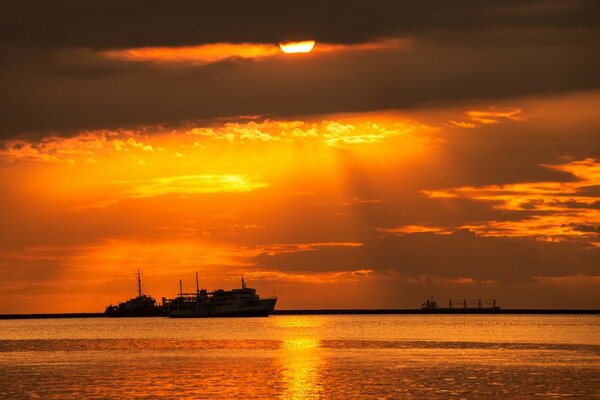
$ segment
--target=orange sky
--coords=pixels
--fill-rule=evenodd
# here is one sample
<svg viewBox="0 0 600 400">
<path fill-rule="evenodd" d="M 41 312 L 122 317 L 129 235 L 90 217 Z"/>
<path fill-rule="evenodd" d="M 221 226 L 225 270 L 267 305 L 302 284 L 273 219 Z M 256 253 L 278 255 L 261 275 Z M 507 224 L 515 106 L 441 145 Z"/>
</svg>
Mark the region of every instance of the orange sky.
<svg viewBox="0 0 600 400">
<path fill-rule="evenodd" d="M 582 0 L 562 4 L 542 1 L 507 5 L 503 2 L 461 3 L 389 2 L 377 7 L 344 6 L 331 2 L 291 10 L 241 2 L 234 11 L 215 4 L 176 3 L 169 6 L 150 0 L 142 11 L 128 3 L 116 7 L 53 1 L 29 7 L 16 2 L 0 18 L 0 48 L 5 60 L 0 65 L 0 227 L 0 313 L 100 311 L 135 294 L 135 270 L 141 269 L 146 292 L 157 298 L 176 294 L 180 277 L 190 289 L 198 271 L 202 287 L 209 289 L 238 287 L 241 274 L 263 295 L 278 294 L 278 308 L 417 308 L 425 298 L 498 300 L 503 307 L 599 308 L 600 300 L 600 63 L 597 58 L 600 29 L 588 20 L 598 5 Z M 316 41 L 310 52 L 284 54 L 279 43 Z"/>
<path fill-rule="evenodd" d="M 469 274 L 470 268 L 486 265 L 452 265 L 460 262 L 479 263 L 504 254 L 476 255 L 473 260 L 447 258 L 451 273 L 431 260 L 403 271 L 403 255 L 344 255 L 345 250 L 389 251 L 376 242 L 392 237 L 422 237 L 423 252 L 438 246 L 436 237 L 452 237 L 465 228 L 481 238 L 497 238 L 500 246 L 527 246 L 540 241 L 569 246 L 566 250 L 597 255 L 600 242 L 591 227 L 600 225 L 597 193 L 584 190 L 600 185 L 600 162 L 590 157 L 566 158 L 526 165 L 537 178 L 477 185 L 471 167 L 462 158 L 476 139 L 499 137 L 497 132 L 555 124 L 588 124 L 600 96 L 577 95 L 553 100 L 522 99 L 478 109 L 462 108 L 330 115 L 291 120 L 243 117 L 205 125 L 188 124 L 175 127 L 148 126 L 129 129 L 87 131 L 67 138 L 49 136 L 40 141 L 10 140 L 1 152 L 0 183 L 3 194 L 3 249 L 0 260 L 5 275 L 1 311 L 99 311 L 106 303 L 127 298 L 134 293 L 134 270 L 142 269 L 146 290 L 156 297 L 175 295 L 179 277 L 191 288 L 194 272 L 199 271 L 203 288 L 234 287 L 242 274 L 263 293 L 279 293 L 281 308 L 316 307 L 415 307 L 429 291 L 448 296 L 494 296 L 508 304 L 538 306 L 546 303 L 524 296 L 532 285 L 542 292 L 568 294 L 573 285 L 581 285 L 587 297 L 600 278 L 583 279 L 597 267 L 583 257 L 581 269 L 549 265 L 531 265 L 532 272 L 516 278 L 495 270 L 512 260 L 489 260 L 489 272 Z M 578 111 L 558 117 L 554 111 L 576 104 Z M 580 295 L 577 306 L 593 305 Z M 438 174 L 443 174 L 448 185 L 439 185 Z M 503 296 L 507 288 L 516 294 Z M 544 263 L 535 257 L 527 262 Z"/>
</svg>

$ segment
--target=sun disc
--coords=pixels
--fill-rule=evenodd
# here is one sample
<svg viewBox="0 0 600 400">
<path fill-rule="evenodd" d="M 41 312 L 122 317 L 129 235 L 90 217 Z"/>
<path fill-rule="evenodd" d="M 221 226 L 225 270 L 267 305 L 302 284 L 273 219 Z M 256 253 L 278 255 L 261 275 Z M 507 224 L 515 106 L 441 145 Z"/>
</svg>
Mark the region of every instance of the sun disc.
<svg viewBox="0 0 600 400">
<path fill-rule="evenodd" d="M 283 52 L 288 54 L 295 53 L 306 53 L 311 52 L 315 45 L 315 40 L 308 40 L 310 41 L 288 42 L 282 42 L 278 44 Z"/>
</svg>

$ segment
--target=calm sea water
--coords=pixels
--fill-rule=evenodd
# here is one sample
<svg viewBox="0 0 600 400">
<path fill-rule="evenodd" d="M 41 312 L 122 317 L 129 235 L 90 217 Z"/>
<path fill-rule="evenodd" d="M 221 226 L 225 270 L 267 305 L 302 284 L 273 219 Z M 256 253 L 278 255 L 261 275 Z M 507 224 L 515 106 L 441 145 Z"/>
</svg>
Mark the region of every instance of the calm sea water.
<svg viewBox="0 0 600 400">
<path fill-rule="evenodd" d="M 0 320 L 0 398 L 226 398 L 558 398 L 600 398 L 600 316 L 421 315 L 365 316 L 273 316 L 268 318 L 228 319 L 174 319 L 162 318 L 108 319 Z"/>
</svg>

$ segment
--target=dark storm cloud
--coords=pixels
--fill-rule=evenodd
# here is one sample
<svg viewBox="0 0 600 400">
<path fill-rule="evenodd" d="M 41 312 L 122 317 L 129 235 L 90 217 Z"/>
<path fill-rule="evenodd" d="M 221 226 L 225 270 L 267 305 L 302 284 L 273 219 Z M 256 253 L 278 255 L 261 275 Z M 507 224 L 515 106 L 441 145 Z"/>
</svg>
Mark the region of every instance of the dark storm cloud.
<svg viewBox="0 0 600 400">
<path fill-rule="evenodd" d="M 589 185 L 581 188 L 579 190 L 577 194 L 583 196 L 596 196 L 600 197 L 600 185 Z M 600 146 L 596 146 L 598 151 L 600 152 Z M 594 141 L 589 142 L 594 143 L 597 145 L 599 144 Z"/>
<path fill-rule="evenodd" d="M 443 105 L 479 98 L 495 99 L 528 94 L 552 93 L 600 87 L 600 60 L 596 55 L 600 37 L 583 30 L 578 44 L 562 43 L 560 33 L 546 34 L 548 42 L 545 46 L 523 43 L 494 47 L 458 43 L 452 46 L 432 43 L 416 44 L 412 50 L 365 52 L 365 51 L 319 54 L 305 58 L 272 58 L 260 60 L 229 60 L 203 66 L 175 65 L 154 65 L 107 60 L 90 51 L 71 51 L 32 63 L 1 70 L 0 81 L 4 90 L 0 93 L 0 107 L 3 111 L 0 130 L 4 136 L 35 131 L 56 131 L 60 133 L 85 129 L 111 128 L 141 124 L 175 123 L 182 120 L 205 119 L 235 115 L 258 115 L 285 116 L 341 112 L 356 112 L 392 108 L 408 108 L 423 105 Z"/>
<path fill-rule="evenodd" d="M 331 1 L 311 0 L 287 2 L 276 0 L 257 1 L 133 0 L 86 1 L 74 0 L 16 0 L 3 2 L 0 17 L 0 43 L 9 46 L 89 47 L 98 49 L 166 45 L 172 46 L 219 42 L 277 42 L 281 40 L 309 38 L 332 43 L 357 43 L 389 36 L 419 34 L 428 31 L 469 32 L 499 28 L 525 28 L 583 26 L 597 25 L 600 6 L 595 0 L 554 1 L 550 0 L 500 0 L 490 1 L 468 0 L 403 0 L 341 0 Z"/>
<path fill-rule="evenodd" d="M 13 1 L 3 2 L 0 14 L 0 86 L 0 138 L 33 133 L 69 134 L 79 130 L 126 127 L 143 124 L 166 124 L 236 115 L 260 115 L 283 116 L 360 111 L 448 104 L 474 99 L 493 99 L 532 94 L 559 93 L 600 87 L 599 28 L 600 3 L 593 1 L 422 1 L 282 2 L 115 1 Z M 221 42 L 258 42 L 275 43 L 283 39 L 313 38 L 320 42 L 357 43 L 392 37 L 412 39 L 415 45 L 405 49 L 315 54 L 305 58 L 233 59 L 202 66 L 125 61 L 106 58 L 97 50 L 144 46 L 174 46 Z"/>
<path fill-rule="evenodd" d="M 539 276 L 592 275 L 597 274 L 600 263 L 600 250 L 581 243 L 568 242 L 552 243 L 532 239 L 496 237 L 480 237 L 467 230 L 461 230 L 449 235 L 442 235 L 430 233 L 419 233 L 396 236 L 388 236 L 382 239 L 369 241 L 360 247 L 335 247 L 319 248 L 314 250 L 270 255 L 262 254 L 255 258 L 259 267 L 276 269 L 283 271 L 349 271 L 363 269 L 372 269 L 378 271 L 395 271 L 408 274 L 438 276 L 451 278 L 464 277 L 479 280 L 493 280 L 505 283 L 529 280 L 533 277 Z"/>
<path fill-rule="evenodd" d="M 591 204 L 574 201 L 571 201 L 559 202 L 553 203 L 557 206 L 570 208 L 577 209 L 600 209 L 600 200 L 592 203 Z"/>
<path fill-rule="evenodd" d="M 577 225 L 573 225 L 573 229 L 580 232 L 593 233 L 599 233 L 600 235 L 600 226 L 596 226 L 580 224 L 575 224 Z"/>
</svg>

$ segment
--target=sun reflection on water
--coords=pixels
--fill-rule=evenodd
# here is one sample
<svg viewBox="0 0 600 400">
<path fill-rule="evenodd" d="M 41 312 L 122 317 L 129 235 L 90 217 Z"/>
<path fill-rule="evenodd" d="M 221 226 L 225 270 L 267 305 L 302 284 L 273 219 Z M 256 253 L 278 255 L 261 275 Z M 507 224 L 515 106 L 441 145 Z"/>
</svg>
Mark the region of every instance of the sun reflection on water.
<svg viewBox="0 0 600 400">
<path fill-rule="evenodd" d="M 282 398 L 289 399 L 302 399 L 312 397 L 319 397 L 321 392 L 320 375 L 321 368 L 324 361 L 321 352 L 319 340 L 302 338 L 303 339 L 286 339 L 282 341 L 282 350 L 283 354 L 282 358 L 283 368 L 282 380 L 285 388 Z"/>
<path fill-rule="evenodd" d="M 290 316 L 284 319 L 274 318 L 270 321 L 274 327 L 282 329 L 287 331 L 294 332 L 295 335 L 307 335 L 311 337 L 315 335 L 314 329 L 322 328 L 324 324 L 324 319 L 320 316 Z"/>
</svg>

